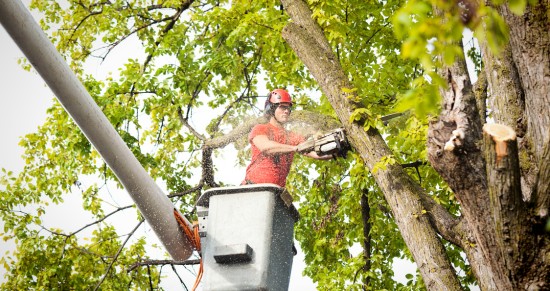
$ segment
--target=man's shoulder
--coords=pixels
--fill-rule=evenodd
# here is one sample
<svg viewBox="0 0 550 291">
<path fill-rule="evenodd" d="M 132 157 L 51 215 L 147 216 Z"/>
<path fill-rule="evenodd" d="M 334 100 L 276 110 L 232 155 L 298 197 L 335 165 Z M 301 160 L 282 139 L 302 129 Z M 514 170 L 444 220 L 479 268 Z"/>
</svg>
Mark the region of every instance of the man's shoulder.
<svg viewBox="0 0 550 291">
<path fill-rule="evenodd" d="M 293 143 L 300 143 L 304 141 L 305 141 L 306 138 L 302 135 L 299 133 L 291 131 L 289 135 L 291 141 L 292 139 Z"/>
<path fill-rule="evenodd" d="M 252 130 L 256 129 L 259 128 L 257 129 L 263 128 L 267 128 L 269 127 L 269 123 L 261 123 L 254 125 L 252 128 Z"/>
<path fill-rule="evenodd" d="M 267 135 L 270 129 L 269 124 L 270 123 L 261 123 L 263 124 L 258 124 L 253 127 L 250 133 L 250 137 L 252 138 L 253 136 L 260 135 Z"/>
</svg>

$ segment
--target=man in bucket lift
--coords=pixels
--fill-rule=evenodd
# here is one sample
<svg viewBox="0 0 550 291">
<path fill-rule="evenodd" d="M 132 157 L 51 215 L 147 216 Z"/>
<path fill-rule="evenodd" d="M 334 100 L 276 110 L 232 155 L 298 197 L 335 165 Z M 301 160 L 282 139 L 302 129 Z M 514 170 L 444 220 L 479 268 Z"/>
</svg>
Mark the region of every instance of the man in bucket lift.
<svg viewBox="0 0 550 291">
<path fill-rule="evenodd" d="M 264 114 L 269 118 L 269 122 L 264 124 L 259 124 L 253 127 L 249 135 L 249 141 L 251 145 L 252 156 L 251 161 L 246 170 L 245 180 L 241 184 L 272 183 L 284 188 L 286 183 L 286 179 L 290 169 L 295 153 L 300 151 L 299 145 L 305 141 L 304 137 L 296 133 L 287 130 L 284 126 L 289 120 L 293 103 L 290 95 L 286 90 L 280 89 L 275 89 L 269 95 L 265 103 L 265 107 Z M 322 160 L 332 159 L 333 155 L 319 155 L 313 149 L 308 152 L 303 152 L 303 154 L 312 158 Z"/>
</svg>

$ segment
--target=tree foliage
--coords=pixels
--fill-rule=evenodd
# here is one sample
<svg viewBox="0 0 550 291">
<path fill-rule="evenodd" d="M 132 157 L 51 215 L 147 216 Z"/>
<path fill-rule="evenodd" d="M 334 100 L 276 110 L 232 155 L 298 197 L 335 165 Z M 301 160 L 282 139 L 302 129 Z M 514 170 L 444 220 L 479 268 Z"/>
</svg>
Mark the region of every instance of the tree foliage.
<svg viewBox="0 0 550 291">
<path fill-rule="evenodd" d="M 323 81 L 283 35 L 290 22 L 298 22 L 286 1 L 216 1 L 206 0 L 58 1 L 32 0 L 30 7 L 44 13 L 40 23 L 144 168 L 164 187 L 180 212 L 192 215 L 194 202 L 203 190 L 223 184 L 224 167 L 214 159 L 233 143 L 240 167 L 248 160 L 246 132 L 259 119 L 265 95 L 273 88 L 288 88 L 297 104 L 292 127 L 307 135 L 338 126 L 356 126 L 369 136 L 382 135 L 390 153 L 372 162 L 358 145 L 363 137 L 351 131 L 350 139 L 357 148 L 347 156 L 326 163 L 297 157 L 286 185 L 298 203 L 301 217 L 294 232 L 305 254 L 305 275 L 313 279 L 320 290 L 413 290 L 433 288 L 422 264 L 408 243 L 411 232 L 400 225 L 403 219 L 391 198 L 401 192 L 405 180 L 426 204 L 421 209 L 408 209 L 409 218 L 434 226 L 448 261 L 457 273 L 456 280 L 465 290 L 480 280 L 481 272 L 474 262 L 478 240 L 453 237 L 438 227 L 436 210 L 458 219 L 465 214 L 464 193 L 430 155 L 430 135 L 439 113 L 447 110 L 445 99 L 453 66 L 471 56 L 482 81 L 490 58 L 509 51 L 510 31 L 507 11 L 531 16 L 537 5 L 548 8 L 548 3 L 522 0 L 484 4 L 471 1 L 412 0 L 408 1 L 307 1 L 310 16 L 322 30 L 327 45 L 320 41 L 308 50 L 329 50 L 350 84 L 333 94 L 322 83 L 339 80 L 328 70 Z M 59 103 L 48 110 L 48 120 L 34 133 L 26 135 L 19 144 L 25 148 L 26 167 L 18 174 L 3 170 L 0 215 L 4 223 L 3 238 L 16 241 L 18 250 L 1 258 L 9 272 L 1 289 L 78 289 L 92 285 L 111 290 L 157 288 L 163 269 L 151 265 L 135 268 L 130 267 L 150 258 L 144 238 L 134 235 L 143 222 L 131 205 L 115 206 L 108 199 L 108 185 L 119 182 Z M 48 205 L 63 203 L 64 197 L 75 190 L 81 192 L 84 210 L 96 220 L 73 233 L 41 226 Z M 407 275 L 408 282 L 396 282 L 393 277 L 396 259 L 414 260 L 420 265 L 418 273 Z M 95 76 L 85 69 L 92 62 L 110 63 L 117 61 L 113 55 L 121 50 L 125 59 L 106 77 Z M 483 58 L 478 51 L 464 52 L 461 42 L 465 28 L 471 30 L 482 43 Z M 116 234 L 112 215 L 121 212 L 137 227 L 128 234 Z M 394 184 L 382 185 L 380 177 L 401 167 L 406 178 L 395 177 Z M 522 167 L 532 177 L 536 170 L 529 171 L 529 159 L 524 157 Z M 540 245 L 548 252 L 548 235 L 543 233 Z M 534 134 L 531 149 L 545 142 Z M 392 113 L 403 113 L 388 122 L 381 117 Z M 475 111 L 483 120 L 485 112 L 479 102 Z M 347 109 L 350 115 L 342 117 L 339 108 Z M 482 280 L 481 287 L 491 289 L 492 285 Z M 347 99 L 335 100 L 335 94 L 345 95 Z M 382 149 L 370 148 L 373 157 Z M 543 160 L 549 155 L 536 151 Z M 90 178 L 101 182 L 88 184 Z"/>
</svg>

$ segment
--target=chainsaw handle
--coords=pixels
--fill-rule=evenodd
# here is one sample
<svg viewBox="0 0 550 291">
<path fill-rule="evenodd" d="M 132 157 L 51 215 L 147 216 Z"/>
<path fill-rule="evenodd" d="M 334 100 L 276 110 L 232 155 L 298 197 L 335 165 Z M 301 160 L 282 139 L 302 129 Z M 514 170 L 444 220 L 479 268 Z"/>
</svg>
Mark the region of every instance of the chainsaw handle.
<svg viewBox="0 0 550 291">
<path fill-rule="evenodd" d="M 296 151 L 302 154 L 307 153 L 308 153 L 314 150 L 315 142 L 314 140 L 308 140 L 306 141 L 301 143 L 297 146 L 297 150 Z"/>
</svg>

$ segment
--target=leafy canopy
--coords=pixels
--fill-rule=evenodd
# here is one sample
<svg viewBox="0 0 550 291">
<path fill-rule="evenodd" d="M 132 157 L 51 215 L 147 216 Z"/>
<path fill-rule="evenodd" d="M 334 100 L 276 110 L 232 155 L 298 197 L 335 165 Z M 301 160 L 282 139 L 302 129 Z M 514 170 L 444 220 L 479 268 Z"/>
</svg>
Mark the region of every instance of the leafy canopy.
<svg viewBox="0 0 550 291">
<path fill-rule="evenodd" d="M 67 1 L 33 0 L 30 7 L 43 13 L 40 23 L 123 139 L 152 177 L 163 186 L 183 213 L 192 214 L 194 202 L 200 191 L 214 184 L 205 183 L 204 170 L 219 183 L 226 170 L 221 164 L 204 165 L 202 147 L 205 141 L 222 136 L 252 117 L 259 115 L 263 98 L 271 88 L 289 88 L 299 109 L 334 116 L 332 108 L 304 66 L 281 37 L 281 31 L 289 19 L 278 1 L 266 0 L 245 1 L 185 1 L 161 0 Z M 16 241 L 18 249 L 1 260 L 9 271 L 2 289 L 78 289 L 99 284 L 106 290 L 145 289 L 159 284 L 162 268 L 137 268 L 127 272 L 130 265 L 148 258 L 146 242 L 142 236 L 126 242 L 128 235 L 117 234 L 110 218 L 113 213 L 133 211 L 131 205 L 115 206 L 110 202 L 107 184 L 117 183 L 116 178 L 60 105 L 55 103 L 48 111 L 48 119 L 36 132 L 25 136 L 19 144 L 25 148 L 26 165 L 19 174 L 3 170 L 0 217 L 4 223 L 2 238 Z M 433 0 L 387 1 L 310 1 L 309 5 L 353 84 L 359 104 L 352 121 L 363 121 L 365 128 L 375 126 L 383 132 L 395 155 L 384 159 L 380 165 L 426 161 L 425 143 L 428 117 L 437 110 L 439 81 L 434 69 L 464 55 L 459 44 L 464 27 L 476 29 L 476 20 L 492 27 L 493 34 L 485 36 L 495 51 L 506 38 L 506 30 L 500 17 L 488 7 L 481 7 L 467 23 L 449 2 Z M 393 281 L 393 263 L 396 258 L 411 259 L 381 193 L 358 157 L 352 153 L 348 158 L 329 162 L 316 162 L 303 158 L 296 159 L 287 186 L 299 202 L 301 218 L 296 228 L 296 237 L 305 253 L 307 267 L 304 272 L 324 290 L 360 290 L 366 281 L 373 290 L 415 290 L 424 286 L 417 274 L 409 274 L 407 283 Z M 71 191 L 81 191 L 83 209 L 97 219 L 89 235 L 42 228 L 42 219 L 50 204 L 60 204 Z M 455 213 L 460 212 L 452 193 L 428 165 L 409 168 L 410 174 L 439 202 Z M 449 246 L 451 261 L 465 272 L 461 278 L 466 283 L 473 281 L 468 267 L 458 252 Z M 117 67 L 106 76 L 96 76 L 87 69 L 97 63 Z M 385 127 L 379 119 L 384 114 L 411 110 Z M 247 161 L 246 142 L 235 141 L 240 167 Z M 370 257 L 365 256 L 363 229 L 369 225 Z M 123 219 L 141 225 L 140 215 L 126 213 Z M 510 1 L 517 12 L 524 10 L 526 1 Z M 364 208 L 371 215 L 366 225 L 362 218 Z M 436 16 L 431 8 L 434 4 L 443 11 Z M 214 149 L 215 156 L 227 148 Z M 371 269 L 363 269 L 368 259 Z M 367 206 L 359 203 L 366 196 Z"/>
</svg>

